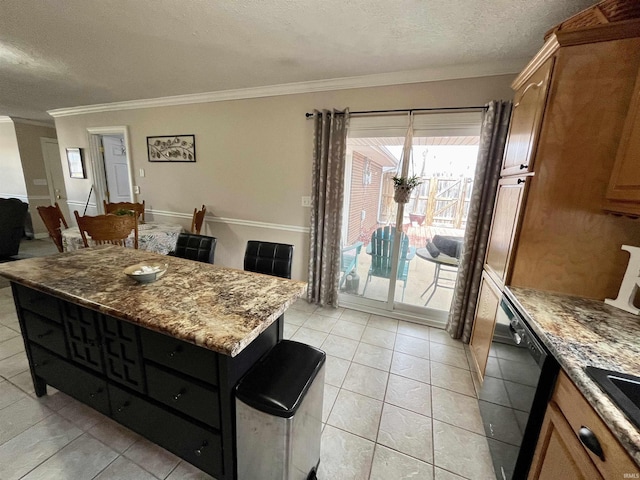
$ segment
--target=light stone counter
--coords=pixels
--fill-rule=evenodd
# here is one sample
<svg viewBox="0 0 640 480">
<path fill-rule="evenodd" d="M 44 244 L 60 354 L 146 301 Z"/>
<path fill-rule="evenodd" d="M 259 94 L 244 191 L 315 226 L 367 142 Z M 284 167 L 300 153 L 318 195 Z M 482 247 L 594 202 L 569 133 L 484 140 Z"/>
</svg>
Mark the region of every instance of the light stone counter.
<svg viewBox="0 0 640 480">
<path fill-rule="evenodd" d="M 0 274 L 12 281 L 124 320 L 233 357 L 240 352 L 279 317 L 297 298 L 306 292 L 306 283 L 137 250 L 110 245 L 0 264 Z M 139 284 L 122 273 L 125 267 L 145 261 L 160 261 L 168 264 L 168 271 L 155 283 Z"/>
<path fill-rule="evenodd" d="M 605 304 L 600 301 L 509 286 L 504 293 L 522 307 L 533 330 L 550 351 L 590 404 L 611 430 L 634 460 L 640 467 L 640 431 L 583 370 L 587 365 L 640 376 L 640 317 Z"/>
</svg>

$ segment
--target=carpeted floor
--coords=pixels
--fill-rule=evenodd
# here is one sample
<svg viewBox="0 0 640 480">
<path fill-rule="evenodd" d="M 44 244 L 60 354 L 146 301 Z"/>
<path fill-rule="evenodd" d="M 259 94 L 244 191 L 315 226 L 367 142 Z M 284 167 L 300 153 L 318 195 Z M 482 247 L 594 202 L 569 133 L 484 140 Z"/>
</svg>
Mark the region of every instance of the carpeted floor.
<svg viewBox="0 0 640 480">
<path fill-rule="evenodd" d="M 21 243 L 18 255 L 8 258 L 0 259 L 0 263 L 22 260 L 23 259 L 50 255 L 58 253 L 58 251 L 55 245 L 49 237 L 45 239 L 37 239 L 31 240 L 27 239 L 23 239 Z M 0 275 L 0 288 L 4 288 L 9 286 L 9 281 Z"/>
</svg>

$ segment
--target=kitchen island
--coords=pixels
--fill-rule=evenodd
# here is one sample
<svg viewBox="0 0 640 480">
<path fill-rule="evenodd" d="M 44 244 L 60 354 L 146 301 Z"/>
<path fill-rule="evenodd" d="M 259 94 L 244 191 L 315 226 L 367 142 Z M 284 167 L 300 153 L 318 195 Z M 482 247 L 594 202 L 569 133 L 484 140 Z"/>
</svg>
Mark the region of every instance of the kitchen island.
<svg viewBox="0 0 640 480">
<path fill-rule="evenodd" d="M 45 257 L 24 260 L 0 265 L 0 274 L 10 280 L 36 395 L 43 396 L 50 385 L 72 396 L 167 449 L 218 479 L 232 479 L 236 476 L 234 387 L 240 377 L 282 337 L 282 314 L 306 289 L 306 283 L 114 246 L 101 246 Z M 157 282 L 140 285 L 123 273 L 124 268 L 137 263 L 160 261 L 168 264 L 168 270 Z"/>
</svg>

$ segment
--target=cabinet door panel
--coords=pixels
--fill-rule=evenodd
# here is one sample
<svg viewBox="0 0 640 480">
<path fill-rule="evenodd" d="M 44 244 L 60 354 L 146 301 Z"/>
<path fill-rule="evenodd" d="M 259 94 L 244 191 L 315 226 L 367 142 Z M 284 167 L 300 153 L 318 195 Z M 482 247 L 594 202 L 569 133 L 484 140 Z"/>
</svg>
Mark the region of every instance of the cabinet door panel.
<svg viewBox="0 0 640 480">
<path fill-rule="evenodd" d="M 496 314 L 500 303 L 501 293 L 499 289 L 493 282 L 487 274 L 483 272 L 478 298 L 473 330 L 470 345 L 473 357 L 475 361 L 477 370 L 480 378 L 483 379 L 490 349 L 496 321 Z"/>
<path fill-rule="evenodd" d="M 548 406 L 532 465 L 528 476 L 529 480 L 553 480 L 562 479 L 591 480 L 599 480 L 603 478 L 590 460 L 557 406 L 552 402 Z"/>
<path fill-rule="evenodd" d="M 625 213 L 634 212 L 640 215 L 640 72 L 635 83 L 633 96 L 623 131 L 607 193 L 607 199 L 615 201 L 634 202 L 630 204 L 621 205 L 617 208 L 610 205 L 608 209 Z"/>
<path fill-rule="evenodd" d="M 141 327 L 140 331 L 144 358 L 148 359 L 176 371 L 186 374 L 213 385 L 218 385 L 218 353 L 206 349 Z"/>
<path fill-rule="evenodd" d="M 515 94 L 513 108 L 501 174 L 502 176 L 527 173 L 533 171 L 533 165 L 535 150 L 542 121 L 553 63 L 553 57 L 536 71 L 531 77 Z"/>
<path fill-rule="evenodd" d="M 218 433 L 204 429 L 185 420 L 174 414 L 170 413 L 138 396 L 109 384 L 108 386 L 114 420 L 128 427 L 154 442 L 160 445 L 208 473 L 215 476 L 224 474 L 221 437 Z"/>
<path fill-rule="evenodd" d="M 70 355 L 70 359 L 84 366 L 99 372 L 103 372 L 102 358 L 98 323 L 99 313 L 69 303 L 63 302 L 64 317 L 64 321 Z"/>
<path fill-rule="evenodd" d="M 13 286 L 16 298 L 21 307 L 58 323 L 62 323 L 60 312 L 60 306 L 56 298 L 44 293 L 14 283 Z"/>
<path fill-rule="evenodd" d="M 27 337 L 32 341 L 50 350 L 63 357 L 68 357 L 64 333 L 61 325 L 57 324 L 25 310 L 23 316 Z"/>
<path fill-rule="evenodd" d="M 215 428 L 220 428 L 220 418 L 219 395 L 215 387 L 205 388 L 182 375 L 176 375 L 157 367 L 148 364 L 146 368 L 149 396 L 172 408 Z"/>
<path fill-rule="evenodd" d="M 140 392 L 144 392 L 145 386 L 142 359 L 137 327 L 133 325 L 108 316 L 103 316 L 101 324 L 102 343 L 105 365 L 105 372 L 108 378 Z"/>
<path fill-rule="evenodd" d="M 529 177 L 521 177 L 519 178 L 509 178 L 500 180 L 496 196 L 496 200 L 485 263 L 486 270 L 499 285 L 503 286 L 508 280 L 508 269 L 510 265 L 525 189 L 526 182 Z"/>
<path fill-rule="evenodd" d="M 100 412 L 109 415 L 109 403 L 106 382 L 90 373 L 63 360 L 44 349 L 32 344 L 30 346 L 32 355 L 34 371 L 37 377 L 42 378 L 46 383 L 86 404 Z"/>
</svg>

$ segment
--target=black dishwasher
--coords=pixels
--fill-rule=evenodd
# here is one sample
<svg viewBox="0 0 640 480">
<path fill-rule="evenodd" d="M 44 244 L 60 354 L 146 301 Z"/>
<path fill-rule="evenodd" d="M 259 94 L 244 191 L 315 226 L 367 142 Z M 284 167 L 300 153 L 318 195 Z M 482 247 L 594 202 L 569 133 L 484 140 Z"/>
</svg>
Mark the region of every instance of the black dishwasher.
<svg viewBox="0 0 640 480">
<path fill-rule="evenodd" d="M 496 323 L 483 383 L 479 393 L 479 406 L 497 479 L 502 480 L 516 480 L 526 478 L 528 473 L 548 402 L 552 394 L 559 370 L 559 364 L 539 340 L 515 305 L 507 296 L 503 295 L 498 311 Z"/>
</svg>

